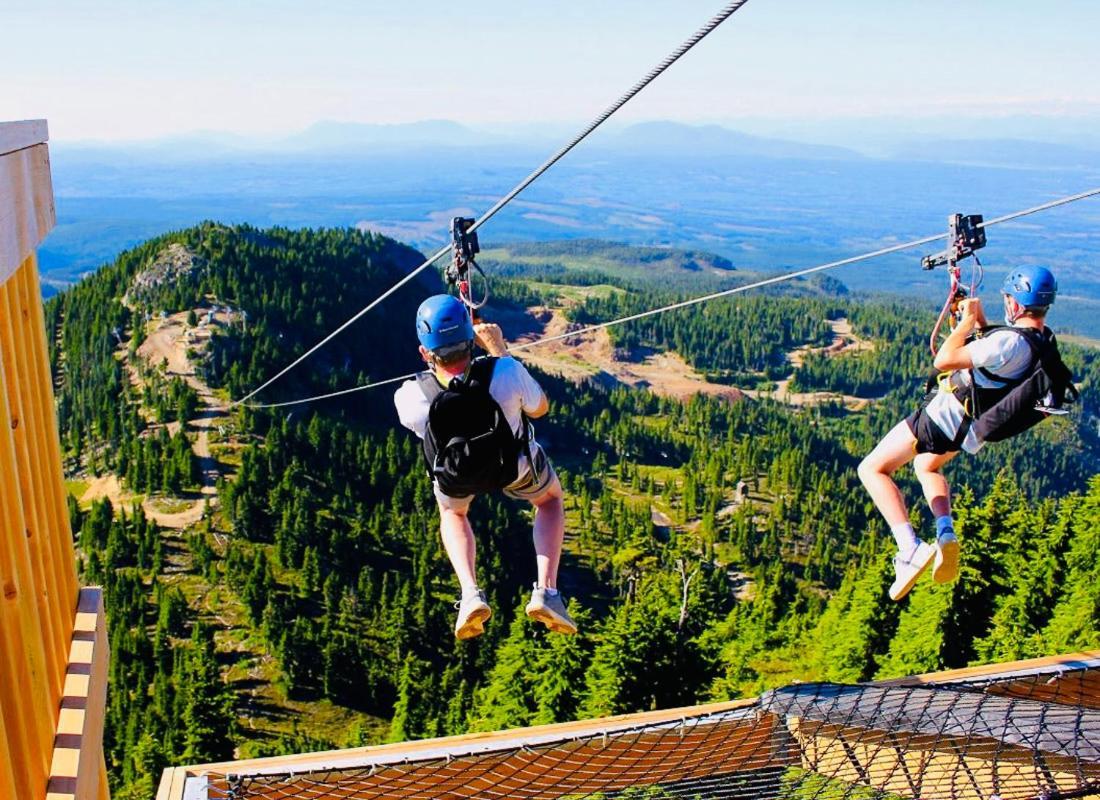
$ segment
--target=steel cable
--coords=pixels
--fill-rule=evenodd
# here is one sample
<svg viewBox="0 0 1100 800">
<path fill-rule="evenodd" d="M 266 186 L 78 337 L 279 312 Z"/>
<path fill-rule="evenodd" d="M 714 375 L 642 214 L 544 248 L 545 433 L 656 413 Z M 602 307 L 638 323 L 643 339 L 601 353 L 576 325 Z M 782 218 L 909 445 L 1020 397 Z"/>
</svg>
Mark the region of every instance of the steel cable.
<svg viewBox="0 0 1100 800">
<path fill-rule="evenodd" d="M 633 321 L 790 280 L 823 271 L 872 259 L 938 241 L 947 237 L 945 233 L 920 238 L 866 253 L 771 277 L 736 287 L 692 298 L 607 321 L 588 325 L 580 328 L 511 347 L 512 352 L 522 351 L 541 345 L 574 337 Z M 248 409 L 267 409 L 291 406 L 338 397 L 415 378 L 417 372 L 370 383 L 346 389 L 296 400 L 265 404 L 247 404 Z M 1087 191 L 1065 197 L 986 221 L 981 226 L 986 228 L 1091 197 L 1100 195 L 1100 186 Z"/>
<path fill-rule="evenodd" d="M 533 171 L 474 222 L 467 232 L 473 233 L 628 102 L 700 41 L 749 1 L 736 0 L 727 5 L 621 96 L 571 140 Z M 450 251 L 451 244 L 442 248 L 373 301 L 363 308 L 283 369 L 243 397 L 231 403 L 230 408 L 241 405 L 294 369 L 354 323 Z"/>
</svg>

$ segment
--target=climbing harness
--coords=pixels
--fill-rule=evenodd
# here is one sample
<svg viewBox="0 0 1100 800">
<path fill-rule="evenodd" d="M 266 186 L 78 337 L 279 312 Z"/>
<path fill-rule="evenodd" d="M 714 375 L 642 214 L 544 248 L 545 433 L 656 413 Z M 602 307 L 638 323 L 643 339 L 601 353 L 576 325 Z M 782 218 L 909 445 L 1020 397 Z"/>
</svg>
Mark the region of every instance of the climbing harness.
<svg viewBox="0 0 1100 800">
<path fill-rule="evenodd" d="M 986 245 L 985 224 L 982 215 L 964 215 L 957 213 L 951 215 L 948 220 L 947 248 L 943 251 L 922 258 L 922 270 L 932 270 L 940 266 L 946 266 L 949 279 L 949 288 L 946 299 L 930 335 L 929 344 L 933 357 L 937 353 L 939 335 L 945 321 L 950 317 L 952 321 L 951 328 L 957 324 L 960 316 L 960 306 L 962 301 L 975 295 L 980 287 L 984 276 L 984 270 L 975 252 Z M 973 258 L 974 264 L 969 287 L 962 285 L 960 261 L 969 257 Z"/>
<path fill-rule="evenodd" d="M 454 217 L 451 224 L 452 243 L 451 247 L 452 261 L 445 271 L 446 282 L 456 290 L 459 297 L 468 308 L 475 322 L 477 318 L 476 311 L 487 303 L 489 296 L 488 278 L 476 261 L 475 257 L 480 251 L 477 233 L 473 229 L 476 221 L 472 218 Z M 471 276 L 471 267 L 480 278 L 482 290 L 478 299 L 474 300 Z"/>
<path fill-rule="evenodd" d="M 581 142 L 628 102 L 733 14 L 744 6 L 749 0 L 733 0 L 646 74 L 568 142 L 520 182 L 463 232 L 468 235 L 473 233 Z M 260 392 L 274 383 L 306 360 L 363 316 L 448 253 L 452 247 L 450 243 L 439 250 L 374 300 L 273 376 L 241 398 L 229 404 L 229 408 L 240 406 Z"/>
</svg>

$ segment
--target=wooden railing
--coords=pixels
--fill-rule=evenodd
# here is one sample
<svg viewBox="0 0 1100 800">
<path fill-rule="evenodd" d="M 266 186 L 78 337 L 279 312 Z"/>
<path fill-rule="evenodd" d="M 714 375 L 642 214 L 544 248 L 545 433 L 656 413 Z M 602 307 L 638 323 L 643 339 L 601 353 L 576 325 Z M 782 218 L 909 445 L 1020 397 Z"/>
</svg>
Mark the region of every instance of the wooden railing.
<svg viewBox="0 0 1100 800">
<path fill-rule="evenodd" d="M 106 688 L 107 646 L 101 593 L 96 589 L 80 589 L 68 515 L 35 249 L 53 226 L 55 219 L 45 121 L 0 123 L 0 720 L 0 798 L 105 800 L 109 797 L 102 751 L 102 722 Z"/>
</svg>

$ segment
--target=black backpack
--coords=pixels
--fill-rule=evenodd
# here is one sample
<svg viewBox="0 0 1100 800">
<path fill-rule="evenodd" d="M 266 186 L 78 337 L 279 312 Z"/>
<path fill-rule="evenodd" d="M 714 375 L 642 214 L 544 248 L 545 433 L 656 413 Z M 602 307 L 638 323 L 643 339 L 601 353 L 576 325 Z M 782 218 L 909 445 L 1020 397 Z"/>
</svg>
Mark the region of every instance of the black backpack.
<svg viewBox="0 0 1100 800">
<path fill-rule="evenodd" d="M 1005 385 L 992 388 L 979 388 L 971 375 L 970 401 L 968 410 L 973 419 L 972 428 L 980 441 L 997 442 L 1019 434 L 1054 414 L 1066 414 L 1064 406 L 1077 400 L 1080 394 L 1072 382 L 1072 375 L 1060 357 L 1054 333 L 1048 327 L 1041 330 L 997 326 L 994 330 L 1010 330 L 1023 337 L 1031 350 L 1032 368 L 1022 376 L 1009 382 L 982 367 L 977 369 L 981 374 Z"/>
<path fill-rule="evenodd" d="M 474 360 L 465 378 L 455 378 L 444 388 L 430 371 L 417 375 L 418 385 L 430 403 L 428 421 L 422 443 L 429 472 L 445 496 L 460 497 L 499 490 L 515 482 L 518 476 L 518 459 L 528 448 L 528 426 L 525 418 L 521 437 L 515 435 L 503 411 L 488 390 L 497 361 L 494 356 Z"/>
</svg>

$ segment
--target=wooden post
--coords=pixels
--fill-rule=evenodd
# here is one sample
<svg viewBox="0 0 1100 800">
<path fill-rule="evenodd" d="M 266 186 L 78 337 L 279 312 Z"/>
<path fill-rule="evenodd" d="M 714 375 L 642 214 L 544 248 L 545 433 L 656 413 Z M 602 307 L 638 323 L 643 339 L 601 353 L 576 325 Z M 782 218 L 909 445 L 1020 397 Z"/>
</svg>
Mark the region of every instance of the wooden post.
<svg viewBox="0 0 1100 800">
<path fill-rule="evenodd" d="M 72 538 L 62 480 L 63 475 L 59 451 L 53 446 L 57 428 L 45 336 L 45 324 L 35 257 L 32 253 L 10 283 L 13 319 L 17 313 L 22 324 L 16 325 L 16 337 L 20 346 L 20 385 L 24 413 L 27 418 L 35 476 L 36 502 L 40 509 L 39 518 L 51 557 L 52 574 L 46 576 L 57 597 L 58 623 L 62 628 L 61 647 L 68 646 L 65 637 L 77 600 L 78 589 Z"/>
<path fill-rule="evenodd" d="M 32 372 L 36 377 L 33 381 L 40 415 L 48 423 L 41 425 L 37 431 L 40 437 L 39 467 L 54 477 L 46 481 L 51 501 L 48 505 L 51 510 L 51 531 L 59 553 L 57 567 L 60 585 L 70 608 L 75 608 L 79 589 L 75 565 L 76 559 L 64 485 L 60 442 L 52 387 L 53 381 L 50 365 L 46 324 L 40 292 L 40 281 L 37 266 L 37 257 L 32 253 L 17 276 L 22 282 L 24 303 L 30 314 L 27 324 L 29 343 L 27 354 Z"/>
</svg>

